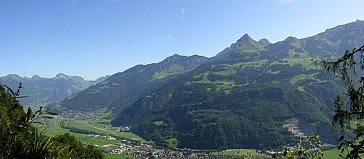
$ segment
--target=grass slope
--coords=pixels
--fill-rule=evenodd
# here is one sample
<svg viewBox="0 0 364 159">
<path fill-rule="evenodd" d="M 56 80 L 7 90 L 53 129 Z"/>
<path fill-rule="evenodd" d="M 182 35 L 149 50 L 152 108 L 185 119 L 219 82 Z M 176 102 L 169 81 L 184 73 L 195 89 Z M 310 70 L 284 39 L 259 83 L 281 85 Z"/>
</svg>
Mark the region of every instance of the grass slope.
<svg viewBox="0 0 364 159">
<path fill-rule="evenodd" d="M 83 121 L 77 120 L 67 120 L 64 124 L 68 126 L 71 126 L 80 129 L 89 131 L 100 134 L 107 135 L 111 135 L 119 138 L 130 139 L 137 139 L 142 142 L 146 142 L 145 140 L 134 134 L 130 132 L 119 132 L 116 128 L 112 128 L 110 124 L 101 124 L 101 122 L 106 122 L 104 121 L 95 121 L 87 120 Z M 40 127 L 46 132 L 46 134 L 53 136 L 60 135 L 65 133 L 69 133 L 75 136 L 76 138 L 85 143 L 98 145 L 115 144 L 120 142 L 119 140 L 111 141 L 100 138 L 96 138 L 90 137 L 85 134 L 71 132 L 70 130 L 61 127 L 61 118 L 57 117 L 54 121 L 50 123 L 46 123 L 45 125 Z"/>
<path fill-rule="evenodd" d="M 209 153 L 211 154 L 218 155 L 238 156 L 245 157 L 251 156 L 249 157 L 266 157 L 266 156 L 262 154 L 257 152 L 258 151 L 247 149 L 230 149 L 232 150 L 228 150 L 216 152 Z"/>
</svg>

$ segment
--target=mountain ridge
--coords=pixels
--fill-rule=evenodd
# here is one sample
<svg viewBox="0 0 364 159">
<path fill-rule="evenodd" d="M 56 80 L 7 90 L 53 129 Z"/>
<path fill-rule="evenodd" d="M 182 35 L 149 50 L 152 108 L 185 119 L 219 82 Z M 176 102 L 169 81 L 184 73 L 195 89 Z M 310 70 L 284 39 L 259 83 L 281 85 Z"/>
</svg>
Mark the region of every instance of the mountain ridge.
<svg viewBox="0 0 364 159">
<path fill-rule="evenodd" d="M 69 76 L 62 73 L 58 73 L 55 77 L 49 78 L 41 77 L 37 75 L 33 75 L 31 78 L 27 77 L 23 77 L 16 74 L 10 74 L 0 78 L 0 83 L 8 86 L 11 88 L 16 89 L 21 82 L 23 87 L 21 90 L 22 95 L 30 97 L 20 99 L 21 103 L 26 106 L 45 105 L 51 103 L 60 101 L 74 93 L 76 93 L 90 86 L 95 84 L 95 81 L 87 81 L 83 78 L 79 76 Z"/>
<path fill-rule="evenodd" d="M 158 88 L 167 81 L 171 80 L 180 74 L 191 70 L 208 60 L 206 57 L 196 55 L 188 56 L 183 56 L 175 54 L 158 63 L 154 63 L 145 65 L 137 65 L 122 72 L 116 73 L 109 77 L 104 81 L 76 94 L 72 95 L 61 102 L 49 106 L 51 107 L 60 106 L 65 107 L 70 109 L 87 110 L 97 109 L 101 108 L 120 109 L 134 102 L 136 98 Z"/>
</svg>

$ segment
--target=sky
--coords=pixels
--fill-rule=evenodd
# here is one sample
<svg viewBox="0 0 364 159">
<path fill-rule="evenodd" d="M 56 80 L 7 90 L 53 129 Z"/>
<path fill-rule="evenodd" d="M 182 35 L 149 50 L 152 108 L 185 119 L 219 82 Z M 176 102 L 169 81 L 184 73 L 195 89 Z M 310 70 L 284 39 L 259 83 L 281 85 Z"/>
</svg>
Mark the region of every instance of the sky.
<svg viewBox="0 0 364 159">
<path fill-rule="evenodd" d="M 174 54 L 190 56 L 195 54 L 212 57 L 233 43 L 246 33 L 256 40 L 265 38 L 272 42 L 280 41 L 290 36 L 302 38 L 317 34 L 335 26 L 352 22 L 358 19 L 364 20 L 364 16 L 362 12 L 363 0 L 0 0 L 0 76 L 12 74 L 29 77 L 36 75 L 49 78 L 61 73 L 80 76 L 88 80 L 93 80 L 99 77 L 120 72 L 139 64 L 157 63 Z"/>
</svg>

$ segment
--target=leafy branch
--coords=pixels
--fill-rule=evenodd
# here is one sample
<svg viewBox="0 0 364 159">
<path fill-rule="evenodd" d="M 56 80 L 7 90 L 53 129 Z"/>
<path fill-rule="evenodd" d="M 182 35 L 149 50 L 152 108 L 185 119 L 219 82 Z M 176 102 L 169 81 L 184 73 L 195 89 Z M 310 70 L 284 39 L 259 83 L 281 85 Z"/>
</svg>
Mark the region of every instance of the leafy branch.
<svg viewBox="0 0 364 159">
<path fill-rule="evenodd" d="M 36 121 L 33 119 L 53 119 L 53 117 L 49 115 L 58 115 L 57 113 L 49 112 L 44 110 L 42 105 L 41 107 L 34 113 L 31 107 L 28 107 L 26 114 L 25 124 L 31 123 L 44 124 L 41 122 Z M 12 89 L 6 85 L 3 85 L 8 91 L 11 95 L 14 100 L 16 100 L 20 98 L 24 98 L 29 96 L 20 96 L 22 87 L 22 83 L 19 83 L 19 85 L 16 92 Z M 22 125 L 18 125 L 21 127 L 22 127 Z"/>
<path fill-rule="evenodd" d="M 334 102 L 335 110 L 335 114 L 333 118 L 332 125 L 340 127 L 342 135 L 339 139 L 341 143 L 339 147 L 341 150 L 341 157 L 353 159 L 360 158 L 360 154 L 364 153 L 364 126 L 361 121 L 364 121 L 364 76 L 358 76 L 357 68 L 362 72 L 364 69 L 364 45 L 357 49 L 355 47 L 352 51 L 347 50 L 338 60 L 330 62 L 326 61 L 322 61 L 321 63 L 328 72 L 332 72 L 339 75 L 347 88 L 345 94 L 347 98 L 347 102 L 344 102 L 338 95 Z M 354 141 L 348 139 L 345 135 L 346 132 L 352 132 L 355 136 Z"/>
<path fill-rule="evenodd" d="M 321 148 L 321 143 L 320 139 L 318 135 L 314 136 L 308 136 L 306 137 L 304 142 L 297 145 L 292 149 L 291 150 L 287 148 L 284 151 L 282 155 L 273 156 L 273 158 L 282 159 L 306 159 L 310 158 L 315 159 L 320 159 L 323 157 L 323 153 L 320 148 Z"/>
</svg>

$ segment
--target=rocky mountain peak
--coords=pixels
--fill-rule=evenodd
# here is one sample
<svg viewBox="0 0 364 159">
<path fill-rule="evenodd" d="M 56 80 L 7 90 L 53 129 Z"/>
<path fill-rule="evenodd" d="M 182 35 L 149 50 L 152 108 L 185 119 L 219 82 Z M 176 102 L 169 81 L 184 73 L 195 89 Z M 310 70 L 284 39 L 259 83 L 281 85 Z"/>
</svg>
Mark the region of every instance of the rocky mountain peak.
<svg viewBox="0 0 364 159">
<path fill-rule="evenodd" d="M 298 38 L 291 36 L 287 38 L 282 42 L 289 44 L 290 45 L 297 46 L 295 45 L 300 45 L 301 43 L 301 42 Z"/>
<path fill-rule="evenodd" d="M 243 35 L 238 41 L 252 40 L 254 40 L 249 36 L 250 35 L 246 33 L 246 34 Z"/>
<path fill-rule="evenodd" d="M 33 75 L 32 78 L 33 79 L 38 80 L 36 79 L 40 79 L 43 78 L 37 75 Z"/>
<path fill-rule="evenodd" d="M 66 79 L 70 77 L 62 73 L 58 73 L 54 78 L 55 79 Z"/>
<path fill-rule="evenodd" d="M 259 43 L 263 45 L 263 46 L 267 46 L 271 44 L 269 40 L 265 38 L 264 38 L 260 40 L 259 39 Z"/>
<path fill-rule="evenodd" d="M 264 50 L 264 46 L 260 43 L 251 38 L 248 34 L 244 34 L 239 40 L 238 39 L 234 46 L 234 51 L 238 53 L 251 52 L 256 52 Z"/>
<path fill-rule="evenodd" d="M 11 80 L 13 80 L 18 81 L 22 79 L 22 77 L 16 74 L 10 74 L 4 77 L 5 78 Z"/>
</svg>

